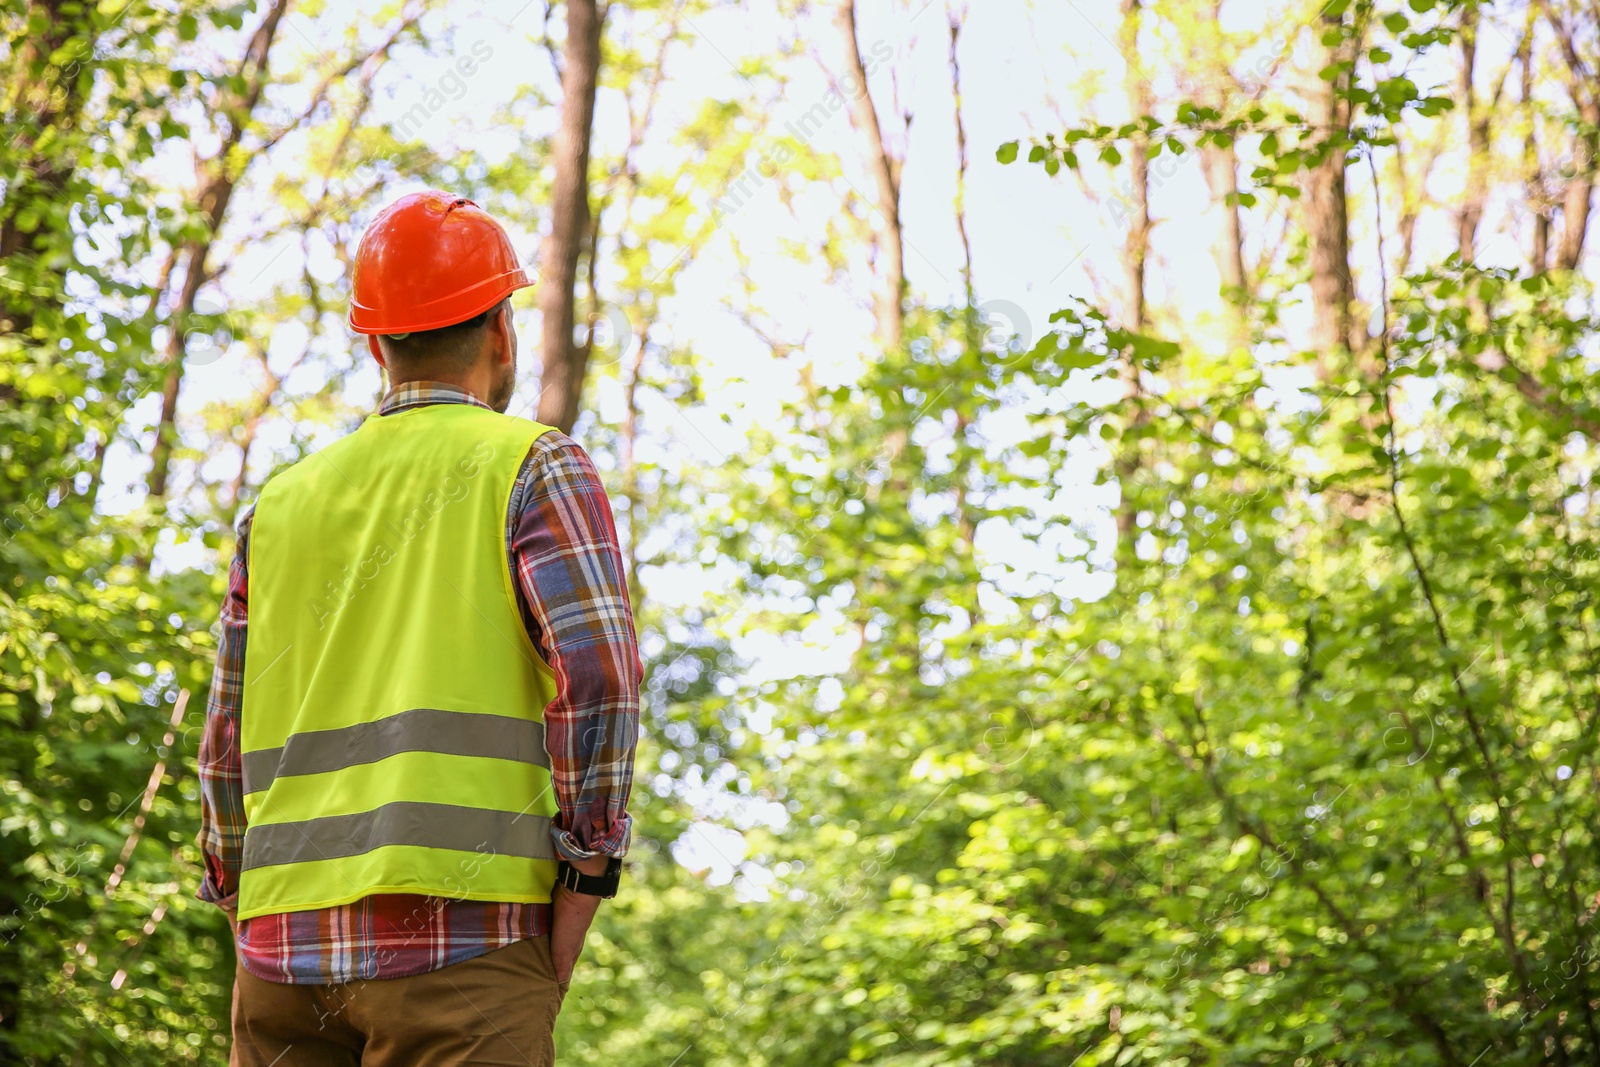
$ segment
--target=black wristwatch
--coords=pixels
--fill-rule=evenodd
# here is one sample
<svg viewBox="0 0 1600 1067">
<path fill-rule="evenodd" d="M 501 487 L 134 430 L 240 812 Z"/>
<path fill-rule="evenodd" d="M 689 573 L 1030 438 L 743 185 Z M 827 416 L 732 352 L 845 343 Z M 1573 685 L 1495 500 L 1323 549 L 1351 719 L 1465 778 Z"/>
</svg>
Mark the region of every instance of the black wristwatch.
<svg viewBox="0 0 1600 1067">
<path fill-rule="evenodd" d="M 618 891 L 623 860 L 614 857 L 609 859 L 605 872 L 600 875 L 586 875 L 563 859 L 558 862 L 557 881 L 571 892 L 606 898 L 614 898 Z"/>
</svg>

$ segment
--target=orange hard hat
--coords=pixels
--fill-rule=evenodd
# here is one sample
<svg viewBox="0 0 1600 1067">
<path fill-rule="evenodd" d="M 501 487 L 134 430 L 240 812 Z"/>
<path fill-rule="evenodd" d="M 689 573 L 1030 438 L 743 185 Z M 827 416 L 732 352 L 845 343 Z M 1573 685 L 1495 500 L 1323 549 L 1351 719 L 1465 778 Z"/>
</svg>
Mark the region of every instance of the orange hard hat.
<svg viewBox="0 0 1600 1067">
<path fill-rule="evenodd" d="M 349 324 L 356 333 L 389 335 L 425 331 L 463 322 L 493 307 L 512 292 L 531 284 L 503 227 L 470 200 L 434 189 L 401 197 L 378 214 L 361 238 L 353 271 Z"/>
</svg>

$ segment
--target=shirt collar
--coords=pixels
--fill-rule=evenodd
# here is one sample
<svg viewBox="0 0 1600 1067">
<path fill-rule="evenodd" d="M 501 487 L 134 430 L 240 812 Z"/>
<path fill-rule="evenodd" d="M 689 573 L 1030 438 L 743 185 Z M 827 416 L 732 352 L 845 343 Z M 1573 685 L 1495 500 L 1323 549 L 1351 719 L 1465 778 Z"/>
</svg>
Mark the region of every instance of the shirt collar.
<svg viewBox="0 0 1600 1067">
<path fill-rule="evenodd" d="M 488 405 L 469 392 L 453 384 L 429 381 L 412 381 L 395 386 L 382 400 L 377 413 L 381 416 L 429 405 L 445 403 L 463 403 L 489 409 Z"/>
</svg>

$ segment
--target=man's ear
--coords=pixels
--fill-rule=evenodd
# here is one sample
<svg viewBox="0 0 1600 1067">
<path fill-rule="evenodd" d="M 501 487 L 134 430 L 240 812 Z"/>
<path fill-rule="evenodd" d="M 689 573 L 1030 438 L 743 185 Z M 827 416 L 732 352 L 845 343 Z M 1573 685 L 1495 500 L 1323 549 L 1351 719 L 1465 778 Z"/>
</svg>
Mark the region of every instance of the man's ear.
<svg viewBox="0 0 1600 1067">
<path fill-rule="evenodd" d="M 387 364 L 379 343 L 377 335 L 372 335 L 368 334 L 368 343 L 369 351 L 382 368 L 383 367 L 387 372 Z"/>
<path fill-rule="evenodd" d="M 516 343 L 510 303 L 508 299 L 501 304 L 495 316 L 492 334 L 497 340 L 493 342 L 496 346 L 495 363 L 502 365 L 509 364 L 515 359 Z"/>
</svg>

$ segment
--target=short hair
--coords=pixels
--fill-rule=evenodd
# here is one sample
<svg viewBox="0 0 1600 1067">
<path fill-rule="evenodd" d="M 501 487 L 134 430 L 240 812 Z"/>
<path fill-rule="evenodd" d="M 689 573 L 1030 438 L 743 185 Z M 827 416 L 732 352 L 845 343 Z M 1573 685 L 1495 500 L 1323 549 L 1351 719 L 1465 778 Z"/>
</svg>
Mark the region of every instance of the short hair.
<svg viewBox="0 0 1600 1067">
<path fill-rule="evenodd" d="M 469 369 L 480 351 L 483 332 L 503 309 L 509 313 L 509 297 L 467 320 L 430 330 L 379 336 L 379 344 L 387 360 L 409 371 L 434 366 L 459 370 Z"/>
</svg>

